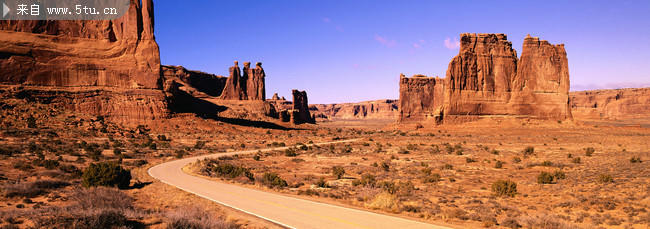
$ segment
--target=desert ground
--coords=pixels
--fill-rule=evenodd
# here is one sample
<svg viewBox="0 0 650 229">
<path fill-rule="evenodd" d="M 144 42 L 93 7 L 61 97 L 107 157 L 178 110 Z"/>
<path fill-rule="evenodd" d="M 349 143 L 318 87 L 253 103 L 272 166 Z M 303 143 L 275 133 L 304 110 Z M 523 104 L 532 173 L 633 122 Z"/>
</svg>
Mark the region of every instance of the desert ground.
<svg viewBox="0 0 650 229">
<path fill-rule="evenodd" d="M 2 153 L 2 192 L 0 208 L 3 228 L 75 225 L 103 226 L 107 219 L 120 221 L 122 226 L 162 228 L 190 222 L 213 227 L 248 228 L 279 227 L 272 223 L 220 205 L 162 183 L 148 176 L 146 170 L 153 165 L 187 156 L 284 146 L 296 146 L 287 150 L 199 161 L 186 168 L 189 173 L 251 188 L 432 223 L 438 222 L 457 227 L 523 228 L 645 228 L 650 226 L 650 171 L 647 165 L 650 130 L 640 125 L 611 124 L 624 121 L 571 120 L 560 122 L 529 120 L 485 120 L 458 125 L 399 125 L 383 121 L 335 121 L 273 129 L 236 125 L 182 114 L 170 119 L 155 120 L 150 124 L 133 127 L 121 126 L 96 117 L 73 113 L 45 104 L 31 103 L 18 99 L 3 99 L 0 140 Z M 90 194 L 81 188 L 82 172 L 89 164 L 106 161 L 116 162 L 130 170 L 133 177 L 128 189 L 98 188 Z M 343 139 L 361 139 L 356 142 L 319 147 L 306 144 Z M 249 173 L 225 173 L 219 169 L 231 165 Z M 516 190 L 507 189 L 510 185 L 500 186 L 498 180 L 515 182 Z M 115 204 L 92 204 L 98 201 Z M 345 126 L 367 126 L 353 129 Z"/>
</svg>

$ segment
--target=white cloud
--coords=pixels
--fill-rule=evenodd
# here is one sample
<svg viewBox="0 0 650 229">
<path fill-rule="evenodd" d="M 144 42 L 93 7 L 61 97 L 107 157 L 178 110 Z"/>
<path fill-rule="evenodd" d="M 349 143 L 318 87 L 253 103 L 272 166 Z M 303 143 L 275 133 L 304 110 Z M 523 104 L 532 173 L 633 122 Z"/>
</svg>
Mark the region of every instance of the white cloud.
<svg viewBox="0 0 650 229">
<path fill-rule="evenodd" d="M 452 42 L 450 38 L 446 38 L 444 42 L 445 47 L 451 50 L 452 50 L 460 48 L 460 41 L 458 41 L 455 37 L 453 41 Z"/>
<path fill-rule="evenodd" d="M 413 47 L 417 49 L 421 48 L 421 45 L 417 43 L 415 43 L 414 42 Z"/>
<path fill-rule="evenodd" d="M 323 22 L 327 24 L 327 23 L 331 23 L 331 22 L 330 18 L 324 17 L 322 18 L 321 18 Z"/>
<path fill-rule="evenodd" d="M 422 39 L 419 39 L 419 43 L 422 44 L 426 44 L 426 41 Z"/>
<path fill-rule="evenodd" d="M 391 39 L 377 35 L 375 35 L 375 40 L 377 41 L 381 44 L 389 48 L 396 47 L 394 46 L 398 43 L 393 39 Z"/>
</svg>

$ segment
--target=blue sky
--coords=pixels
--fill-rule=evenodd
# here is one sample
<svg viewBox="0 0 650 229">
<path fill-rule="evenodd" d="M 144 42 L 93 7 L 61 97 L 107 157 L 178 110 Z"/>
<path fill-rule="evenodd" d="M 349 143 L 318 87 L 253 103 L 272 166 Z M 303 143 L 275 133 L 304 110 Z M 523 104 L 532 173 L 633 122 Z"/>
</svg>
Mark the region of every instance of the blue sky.
<svg viewBox="0 0 650 229">
<path fill-rule="evenodd" d="M 572 90 L 650 86 L 650 1 L 402 1 L 307 1 L 164 1 L 155 1 L 155 35 L 160 47 L 162 65 L 181 65 L 187 68 L 226 76 L 233 61 L 262 62 L 266 73 L 267 98 L 275 92 L 290 99 L 290 89 L 307 90 L 310 103 L 336 103 L 399 98 L 398 79 L 401 72 L 409 76 L 416 74 L 444 77 L 449 61 L 459 52 L 457 43 L 460 33 L 505 33 L 519 54 L 524 36 L 530 34 L 555 44 L 564 43 L 568 54 Z"/>
</svg>

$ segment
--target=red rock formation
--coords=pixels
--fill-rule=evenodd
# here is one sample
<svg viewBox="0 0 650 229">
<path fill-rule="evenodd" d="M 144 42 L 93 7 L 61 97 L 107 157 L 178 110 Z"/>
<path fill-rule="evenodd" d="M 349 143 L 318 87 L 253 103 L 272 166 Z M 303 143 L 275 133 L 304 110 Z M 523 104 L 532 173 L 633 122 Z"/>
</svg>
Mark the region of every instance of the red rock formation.
<svg viewBox="0 0 650 229">
<path fill-rule="evenodd" d="M 230 75 L 227 80 L 226 84 L 220 97 L 221 99 L 230 100 L 243 100 L 247 98 L 245 89 L 246 81 L 243 80 L 240 71 L 237 61 L 234 61 L 235 65 L 229 68 Z"/>
<path fill-rule="evenodd" d="M 514 81 L 513 93 L 513 97 L 510 102 L 513 110 L 517 114 L 541 117 L 557 120 L 563 120 L 572 117 L 569 105 L 569 97 L 568 95 L 570 86 L 567 54 L 564 48 L 564 44 L 557 45 L 553 45 L 544 40 L 540 41 L 539 38 L 528 35 L 524 40 L 521 58 L 517 71 L 517 75 Z"/>
<path fill-rule="evenodd" d="M 601 90 L 570 92 L 570 103 L 572 115 L 577 118 L 595 119 L 600 118 L 617 119 L 650 117 L 650 88 L 633 88 L 631 89 Z"/>
<path fill-rule="evenodd" d="M 227 77 L 221 76 L 216 75 L 198 71 L 188 70 L 181 66 L 170 66 L 162 65 L 162 73 L 165 80 L 176 78 L 201 92 L 202 92 L 210 96 L 219 97 L 223 91 L 226 83 Z"/>
<path fill-rule="evenodd" d="M 376 100 L 374 101 L 368 101 L 357 103 L 329 104 L 320 104 L 310 105 L 310 109 L 311 113 L 320 118 L 335 119 L 374 119 L 395 120 L 398 116 L 398 100 Z"/>
<path fill-rule="evenodd" d="M 293 100 L 293 106 L 291 118 L 291 122 L 295 124 L 308 123 L 315 123 L 314 117 L 310 114 L 307 95 L 305 91 L 299 91 L 294 89 L 292 90 Z"/>
<path fill-rule="evenodd" d="M 144 0 L 141 8 L 138 1 L 132 0 L 128 12 L 121 19 L 104 21 L 0 21 L 0 57 L 0 83 L 56 86 L 108 86 L 124 88 L 160 88 L 160 63 L 158 46 L 153 37 L 153 0 Z"/>
<path fill-rule="evenodd" d="M 262 63 L 257 61 L 255 69 L 250 69 L 250 74 L 248 74 L 246 91 L 247 89 L 247 95 L 249 100 L 265 100 L 265 73 L 262 67 Z"/>
<path fill-rule="evenodd" d="M 433 117 L 436 123 L 455 123 L 473 120 L 483 117 L 498 115 L 521 116 L 554 120 L 563 120 L 571 117 L 571 112 L 568 106 L 569 77 L 567 60 L 564 45 L 552 45 L 538 38 L 526 37 L 521 60 L 517 60 L 517 54 L 505 34 L 473 34 L 463 33 L 461 37 L 461 47 L 458 55 L 451 60 L 447 72 L 447 76 L 444 80 L 436 81 L 431 78 L 414 77 L 410 78 L 402 77 L 400 81 L 400 116 L 397 121 L 426 121 Z M 439 95 L 442 89 L 444 97 Z"/>
<path fill-rule="evenodd" d="M 398 120 L 401 121 L 403 120 L 422 121 L 439 117 L 440 109 L 443 104 L 444 98 L 444 79 L 427 77 L 423 75 L 416 75 L 411 78 L 407 78 L 402 74 L 400 77 L 400 100 L 398 112 Z M 401 99 L 407 97 L 410 99 Z"/>
<path fill-rule="evenodd" d="M 105 116 L 109 119 L 123 117 L 127 117 L 135 122 L 166 116 L 161 82 L 159 51 L 154 38 L 153 4 L 152 0 L 144 0 L 140 7 L 140 1 L 132 0 L 127 12 L 121 19 L 101 21 L 0 21 L 0 83 L 11 84 L 49 86 L 37 91 L 40 97 L 58 93 L 70 95 L 51 100 L 74 109 L 80 112 Z M 129 98 L 141 98 L 136 101 Z"/>
<path fill-rule="evenodd" d="M 461 37 L 461 46 L 459 54 L 451 60 L 447 73 L 447 83 L 448 87 L 446 91 L 444 114 L 449 119 L 463 119 L 479 115 L 508 114 L 508 108 L 507 103 L 510 97 L 511 83 L 516 73 L 517 65 L 517 55 L 506 35 L 502 34 L 475 34 L 463 33 Z"/>
</svg>

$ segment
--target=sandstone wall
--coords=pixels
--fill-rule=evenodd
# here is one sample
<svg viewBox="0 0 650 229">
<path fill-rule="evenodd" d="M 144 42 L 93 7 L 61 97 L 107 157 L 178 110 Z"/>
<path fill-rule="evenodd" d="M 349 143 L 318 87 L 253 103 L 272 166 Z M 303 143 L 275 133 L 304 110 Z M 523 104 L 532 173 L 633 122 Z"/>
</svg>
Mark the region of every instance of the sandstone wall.
<svg viewBox="0 0 650 229">
<path fill-rule="evenodd" d="M 570 93 L 570 104 L 572 111 L 572 115 L 578 118 L 607 118 L 611 119 L 624 118 L 650 117 L 650 88 L 634 88 L 632 89 L 600 90 L 573 92 Z"/>
<path fill-rule="evenodd" d="M 291 111 L 291 122 L 295 124 L 308 123 L 315 123 L 315 119 L 311 114 L 309 108 L 307 94 L 305 91 L 299 91 L 294 89 L 292 90 L 293 100 L 293 108 Z"/>
<path fill-rule="evenodd" d="M 121 19 L 100 21 L 0 21 L 0 84 L 11 85 L 44 86 L 44 90 L 39 92 L 40 98 L 49 94 L 56 97 L 56 93 L 45 92 L 64 91 L 66 96 L 51 100 L 80 112 L 107 116 L 108 119 L 114 118 L 119 121 L 129 122 L 128 119 L 136 122 L 166 116 L 166 103 L 161 89 L 162 85 L 160 67 L 159 49 L 154 37 L 153 1 L 149 0 L 138 1 L 132 0 L 127 13 Z M 75 88 L 71 93 L 69 87 Z"/>
<path fill-rule="evenodd" d="M 397 100 L 378 100 L 374 101 L 368 101 L 357 103 L 329 104 L 320 104 L 310 105 L 310 112 L 319 118 L 336 119 L 388 119 L 395 120 L 398 116 L 398 109 L 399 105 Z"/>
<path fill-rule="evenodd" d="M 455 123 L 469 121 L 490 116 L 517 116 L 553 120 L 563 120 L 571 117 L 568 100 L 569 83 L 568 60 L 563 45 L 554 45 L 535 37 L 528 36 L 524 42 L 521 59 L 517 59 L 517 54 L 505 34 L 475 34 L 463 33 L 461 37 L 461 47 L 458 55 L 451 60 L 444 80 L 436 81 L 432 79 L 415 76 L 411 78 L 401 77 L 400 84 L 400 103 L 399 122 L 414 121 L 434 121 L 438 123 Z M 444 96 L 439 96 L 441 89 Z"/>
<path fill-rule="evenodd" d="M 444 79 L 427 77 L 422 75 L 418 75 L 408 78 L 401 74 L 400 79 L 400 96 L 398 114 L 398 120 L 400 121 L 404 120 L 423 121 L 435 118 L 435 114 L 439 114 L 444 100 Z M 403 98 L 410 98 L 408 99 L 401 99 Z"/>
</svg>

